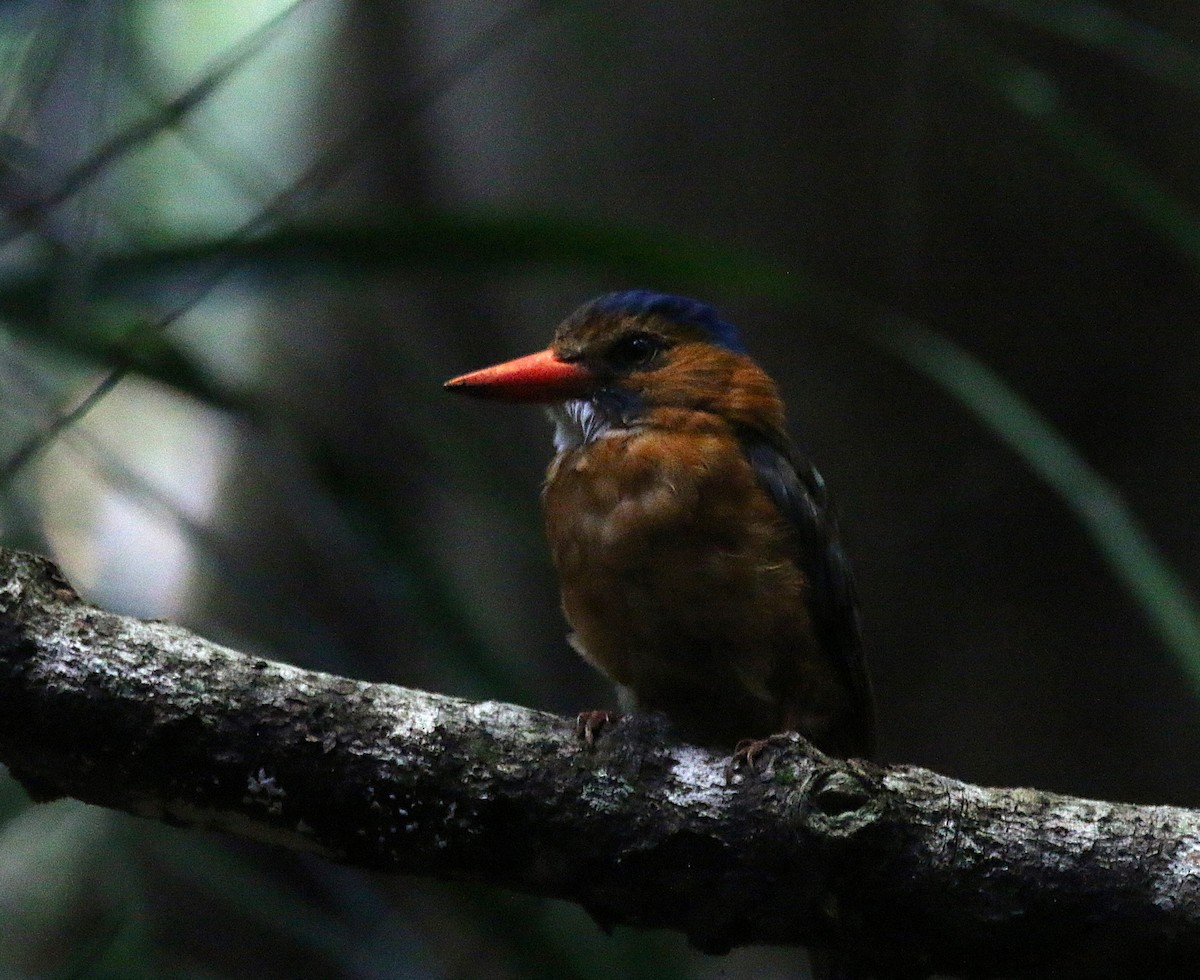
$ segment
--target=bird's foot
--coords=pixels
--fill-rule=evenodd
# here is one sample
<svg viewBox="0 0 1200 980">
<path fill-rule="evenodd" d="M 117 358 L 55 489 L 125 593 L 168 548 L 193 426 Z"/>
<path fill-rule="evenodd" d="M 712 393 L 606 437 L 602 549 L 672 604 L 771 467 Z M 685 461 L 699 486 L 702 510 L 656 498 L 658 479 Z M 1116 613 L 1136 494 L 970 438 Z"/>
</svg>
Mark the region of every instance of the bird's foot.
<svg viewBox="0 0 1200 980">
<path fill-rule="evenodd" d="M 607 725 L 614 723 L 621 718 L 619 714 L 605 710 L 591 710 L 578 713 L 576 724 L 576 735 L 581 738 L 590 746 L 594 744 L 597 734 Z"/>
<path fill-rule="evenodd" d="M 758 759 L 768 747 L 784 747 L 792 744 L 794 739 L 792 733 L 782 732 L 760 739 L 743 739 L 735 745 L 734 751 L 727 768 L 727 775 L 731 776 L 737 769 L 744 765 L 752 772 L 756 772 Z"/>
</svg>

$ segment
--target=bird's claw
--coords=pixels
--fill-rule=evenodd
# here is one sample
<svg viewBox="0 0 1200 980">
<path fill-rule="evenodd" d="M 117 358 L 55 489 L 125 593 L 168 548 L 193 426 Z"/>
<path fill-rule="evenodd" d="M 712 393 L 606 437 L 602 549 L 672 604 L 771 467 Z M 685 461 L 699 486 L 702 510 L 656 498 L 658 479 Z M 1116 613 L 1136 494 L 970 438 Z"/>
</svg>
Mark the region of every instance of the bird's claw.
<svg viewBox="0 0 1200 980">
<path fill-rule="evenodd" d="M 590 710 L 578 713 L 576 724 L 576 735 L 584 740 L 590 746 L 594 745 L 597 734 L 607 725 L 611 724 L 618 720 L 620 715 L 606 710 Z"/>
<path fill-rule="evenodd" d="M 743 739 L 736 744 L 727 768 L 727 777 L 731 777 L 735 771 L 744 764 L 752 773 L 757 771 L 757 760 L 767 748 L 776 746 L 783 747 L 791 744 L 794 738 L 788 733 L 779 733 L 760 739 Z"/>
</svg>

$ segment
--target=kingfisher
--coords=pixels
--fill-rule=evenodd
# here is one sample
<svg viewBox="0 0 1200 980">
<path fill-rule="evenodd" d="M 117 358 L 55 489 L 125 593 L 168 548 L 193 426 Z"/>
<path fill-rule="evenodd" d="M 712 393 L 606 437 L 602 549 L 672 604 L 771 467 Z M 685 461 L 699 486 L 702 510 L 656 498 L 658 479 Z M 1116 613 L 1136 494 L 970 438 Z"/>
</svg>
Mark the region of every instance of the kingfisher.
<svg viewBox="0 0 1200 980">
<path fill-rule="evenodd" d="M 561 585 L 562 606 L 577 653 L 616 683 L 623 709 L 664 712 L 682 738 L 703 746 L 749 748 L 749 760 L 775 734 L 797 731 L 830 755 L 866 757 L 874 751 L 874 708 L 863 655 L 855 586 L 825 482 L 786 433 L 783 406 L 776 384 L 746 352 L 737 330 L 704 302 L 645 289 L 603 294 L 575 310 L 557 328 L 548 349 L 453 378 L 446 389 L 502 401 L 544 404 L 554 425 L 554 450 L 542 492 L 546 533 Z M 589 742 L 611 715 L 586 711 L 579 716 Z"/>
</svg>

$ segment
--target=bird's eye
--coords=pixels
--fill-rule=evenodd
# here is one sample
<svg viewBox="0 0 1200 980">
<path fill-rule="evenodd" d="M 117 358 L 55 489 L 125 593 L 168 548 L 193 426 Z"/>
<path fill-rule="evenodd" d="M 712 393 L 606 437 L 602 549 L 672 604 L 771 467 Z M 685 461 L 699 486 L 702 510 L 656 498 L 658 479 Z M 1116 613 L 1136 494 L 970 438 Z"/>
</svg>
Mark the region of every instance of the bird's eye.
<svg viewBox="0 0 1200 980">
<path fill-rule="evenodd" d="M 656 336 L 645 333 L 631 333 L 618 338 L 608 350 L 607 359 L 614 368 L 625 370 L 643 366 L 651 361 L 662 349 L 662 341 Z"/>
</svg>

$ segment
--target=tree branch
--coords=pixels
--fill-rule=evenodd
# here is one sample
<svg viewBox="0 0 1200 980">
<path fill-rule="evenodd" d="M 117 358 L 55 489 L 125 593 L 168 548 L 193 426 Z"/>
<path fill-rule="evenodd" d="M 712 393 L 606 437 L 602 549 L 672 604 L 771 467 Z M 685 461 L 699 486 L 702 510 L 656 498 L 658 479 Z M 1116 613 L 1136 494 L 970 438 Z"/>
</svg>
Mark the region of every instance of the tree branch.
<svg viewBox="0 0 1200 980">
<path fill-rule="evenodd" d="M 752 771 L 727 776 L 727 757 L 675 742 L 655 716 L 627 719 L 587 749 L 565 719 L 507 704 L 479 703 L 322 674 L 239 654 L 169 624 L 121 617 L 84 604 L 48 560 L 0 550 L 0 759 L 36 800 L 65 796 L 174 823 L 214 828 L 365 867 L 489 883 L 579 902 L 603 924 L 674 928 L 709 952 L 755 942 L 835 946 L 890 975 L 954 974 L 1063 976 L 1194 975 L 1200 952 L 1200 812 L 1089 801 L 1023 789 L 983 789 L 916 768 L 829 759 L 795 736 Z"/>
</svg>

